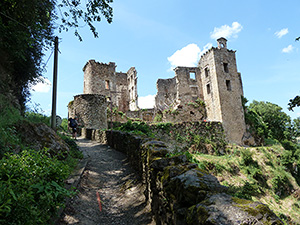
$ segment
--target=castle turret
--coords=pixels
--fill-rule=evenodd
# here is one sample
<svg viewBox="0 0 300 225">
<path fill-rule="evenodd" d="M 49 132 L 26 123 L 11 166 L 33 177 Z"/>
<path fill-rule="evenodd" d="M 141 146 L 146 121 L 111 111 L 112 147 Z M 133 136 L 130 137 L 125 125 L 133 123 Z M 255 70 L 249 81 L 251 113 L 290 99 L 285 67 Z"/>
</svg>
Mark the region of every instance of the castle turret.
<svg viewBox="0 0 300 225">
<path fill-rule="evenodd" d="M 224 38 L 218 38 L 218 48 L 212 48 L 201 57 L 198 65 L 201 72 L 202 87 L 204 95 L 204 100 L 206 104 L 207 114 L 208 120 L 222 122 L 226 136 L 230 142 L 242 144 L 242 139 L 246 129 L 241 98 L 243 95 L 243 91 L 241 77 L 240 73 L 237 70 L 235 52 L 227 49 L 227 40 Z"/>
</svg>

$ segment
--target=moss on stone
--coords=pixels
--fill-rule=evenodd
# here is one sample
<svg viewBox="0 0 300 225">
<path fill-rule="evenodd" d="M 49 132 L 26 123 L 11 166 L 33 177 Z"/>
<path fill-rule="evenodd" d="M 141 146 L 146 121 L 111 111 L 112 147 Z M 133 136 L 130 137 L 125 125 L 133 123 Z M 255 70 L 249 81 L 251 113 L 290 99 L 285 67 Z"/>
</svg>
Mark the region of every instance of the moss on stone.
<svg viewBox="0 0 300 225">
<path fill-rule="evenodd" d="M 241 205 L 250 204 L 254 202 L 249 200 L 243 199 L 241 199 L 236 197 L 232 197 L 233 202 L 235 202 L 237 204 Z"/>
<path fill-rule="evenodd" d="M 169 180 L 170 175 L 170 171 L 169 168 L 166 168 L 163 172 L 163 176 L 162 174 L 160 181 L 161 179 L 161 183 L 165 183 L 164 182 Z"/>
<path fill-rule="evenodd" d="M 204 207 L 200 205 L 192 205 L 188 210 L 186 220 L 187 224 L 192 224 L 190 225 L 197 224 L 205 224 L 209 216 L 208 212 L 205 207 Z"/>
</svg>

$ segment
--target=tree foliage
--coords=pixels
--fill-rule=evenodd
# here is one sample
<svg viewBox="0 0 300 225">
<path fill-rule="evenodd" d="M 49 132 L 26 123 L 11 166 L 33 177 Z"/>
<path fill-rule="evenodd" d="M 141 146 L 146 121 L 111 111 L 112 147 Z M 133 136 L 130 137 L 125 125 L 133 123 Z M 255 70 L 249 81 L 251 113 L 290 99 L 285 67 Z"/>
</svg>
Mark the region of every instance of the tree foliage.
<svg viewBox="0 0 300 225">
<path fill-rule="evenodd" d="M 281 143 L 285 140 L 291 141 L 295 140 L 295 138 L 300 136 L 300 119 L 296 119 L 292 121 L 290 117 L 284 112 L 283 112 L 281 107 L 275 104 L 269 102 L 259 101 L 254 101 L 247 106 L 246 107 L 247 99 L 243 98 L 243 103 L 245 111 L 245 119 L 246 123 L 250 126 L 252 133 L 256 136 L 263 139 L 273 139 L 280 141 Z"/>
<path fill-rule="evenodd" d="M 2 0 L 0 3 L 0 77 L 1 81 L 0 90 L 2 92 L 12 91 L 23 106 L 29 94 L 28 89 L 29 83 L 34 82 L 42 74 L 43 70 L 42 57 L 45 49 L 51 46 L 54 39 L 54 30 L 67 31 L 71 28 L 80 41 L 82 40 L 78 29 L 87 24 L 94 36 L 98 37 L 97 31 L 93 23 L 101 21 L 101 14 L 110 24 L 112 21 L 112 8 L 110 4 L 113 0 L 89 0 L 85 1 L 77 0 L 29 0 Z"/>
<path fill-rule="evenodd" d="M 298 107 L 300 106 L 300 96 L 296 96 L 294 99 L 290 99 L 288 105 L 288 107 L 289 105 L 288 110 L 293 111 L 293 108 Z"/>
<path fill-rule="evenodd" d="M 249 106 L 249 110 L 257 114 L 258 117 L 262 120 L 265 125 L 265 128 L 263 132 L 265 136 L 265 137 L 272 138 L 276 139 L 280 141 L 286 139 L 290 139 L 291 137 L 290 138 L 291 131 L 290 133 L 291 125 L 291 119 L 287 114 L 283 112 L 281 107 L 275 104 L 269 102 L 259 101 L 261 102 L 255 101 L 253 101 Z"/>
</svg>

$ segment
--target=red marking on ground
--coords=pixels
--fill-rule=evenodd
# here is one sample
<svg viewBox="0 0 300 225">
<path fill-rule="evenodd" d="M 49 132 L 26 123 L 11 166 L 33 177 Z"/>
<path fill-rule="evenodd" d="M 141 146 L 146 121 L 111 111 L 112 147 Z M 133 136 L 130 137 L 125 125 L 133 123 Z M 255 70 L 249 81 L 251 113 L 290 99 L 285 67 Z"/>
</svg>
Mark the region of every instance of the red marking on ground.
<svg viewBox="0 0 300 225">
<path fill-rule="evenodd" d="M 99 206 L 100 213 L 102 210 L 102 206 L 99 192 L 96 192 L 98 202 Z"/>
</svg>

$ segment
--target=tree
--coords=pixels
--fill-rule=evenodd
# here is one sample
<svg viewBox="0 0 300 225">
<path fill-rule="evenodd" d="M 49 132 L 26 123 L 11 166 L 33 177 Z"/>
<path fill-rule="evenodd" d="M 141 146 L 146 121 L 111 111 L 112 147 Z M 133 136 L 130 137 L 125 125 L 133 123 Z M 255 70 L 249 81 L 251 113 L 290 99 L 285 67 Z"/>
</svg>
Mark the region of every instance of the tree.
<svg viewBox="0 0 300 225">
<path fill-rule="evenodd" d="M 279 141 L 285 140 L 286 139 L 291 140 L 292 136 L 292 129 L 291 120 L 290 116 L 283 112 L 281 107 L 275 104 L 269 102 L 259 101 L 261 102 L 255 101 L 254 101 L 248 107 L 249 111 L 253 111 L 254 112 L 259 116 L 265 125 L 266 126 L 266 130 L 264 130 L 264 135 L 266 136 L 264 137 L 277 139 Z"/>
<path fill-rule="evenodd" d="M 288 110 L 293 111 L 293 108 L 300 106 L 300 96 L 296 96 L 294 99 L 290 99 L 288 105 L 289 105 Z"/>
<path fill-rule="evenodd" d="M 10 91 L 16 96 L 21 106 L 25 106 L 25 102 L 29 95 L 28 87 L 29 83 L 34 82 L 43 73 L 42 57 L 45 49 L 51 46 L 54 38 L 54 30 L 59 28 L 59 31 L 67 31 L 71 28 L 74 29 L 74 33 L 81 42 L 82 39 L 77 29 L 82 25 L 87 24 L 95 37 L 99 36 L 93 23 L 101 21 L 101 14 L 110 24 L 112 21 L 112 7 L 109 5 L 113 0 L 86 0 L 83 4 L 81 0 L 62 0 L 58 4 L 58 0 L 0 0 L 0 78 L 1 80 L 0 91 L 4 93 Z"/>
</svg>

